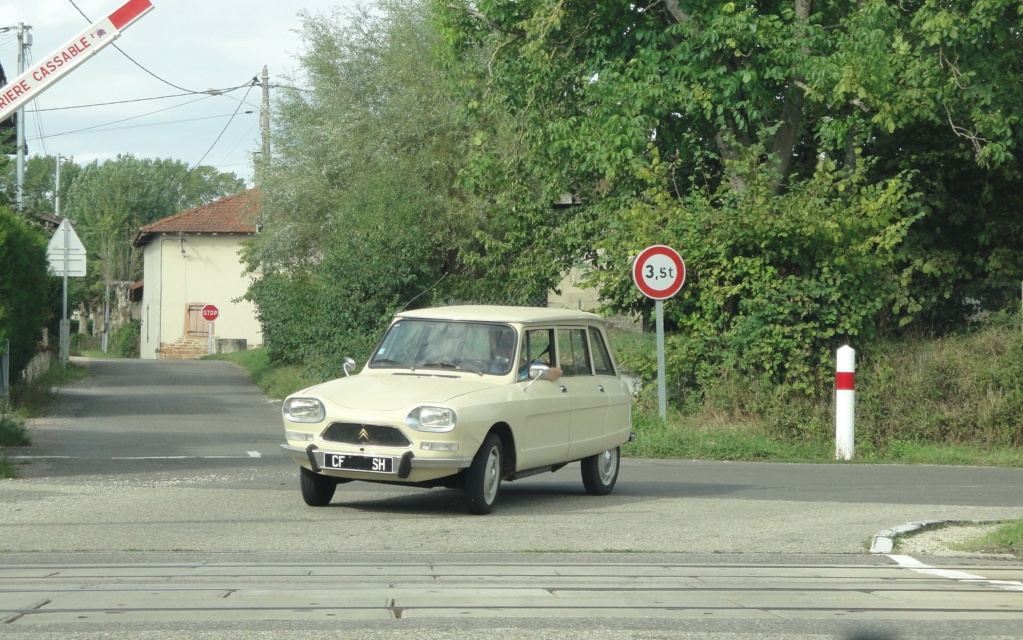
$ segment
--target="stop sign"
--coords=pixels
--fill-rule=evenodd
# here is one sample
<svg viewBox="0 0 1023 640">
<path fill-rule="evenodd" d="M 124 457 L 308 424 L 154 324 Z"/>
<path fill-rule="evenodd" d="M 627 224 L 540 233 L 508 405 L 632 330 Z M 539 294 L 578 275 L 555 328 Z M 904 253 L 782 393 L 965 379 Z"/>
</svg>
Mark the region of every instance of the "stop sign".
<svg viewBox="0 0 1023 640">
<path fill-rule="evenodd" d="M 208 322 L 213 322 L 218 318 L 219 314 L 219 310 L 215 305 L 211 304 L 207 304 L 202 308 L 201 313 L 204 320 Z"/>
</svg>

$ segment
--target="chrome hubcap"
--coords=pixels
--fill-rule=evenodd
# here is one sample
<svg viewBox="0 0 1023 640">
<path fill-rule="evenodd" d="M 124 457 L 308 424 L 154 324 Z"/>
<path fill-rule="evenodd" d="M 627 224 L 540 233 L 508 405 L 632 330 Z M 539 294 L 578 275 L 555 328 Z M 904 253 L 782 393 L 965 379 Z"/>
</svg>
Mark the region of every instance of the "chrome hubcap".
<svg viewBox="0 0 1023 640">
<path fill-rule="evenodd" d="M 602 483 L 607 484 L 611 481 L 615 474 L 618 464 L 618 457 L 617 450 L 609 450 L 600 455 L 598 462 L 598 472 Z"/>
<path fill-rule="evenodd" d="M 484 482 L 484 498 L 488 504 L 492 503 L 496 497 L 498 490 L 500 479 L 499 473 L 500 467 L 500 455 L 498 447 L 493 447 L 489 454 L 486 466 Z"/>
</svg>

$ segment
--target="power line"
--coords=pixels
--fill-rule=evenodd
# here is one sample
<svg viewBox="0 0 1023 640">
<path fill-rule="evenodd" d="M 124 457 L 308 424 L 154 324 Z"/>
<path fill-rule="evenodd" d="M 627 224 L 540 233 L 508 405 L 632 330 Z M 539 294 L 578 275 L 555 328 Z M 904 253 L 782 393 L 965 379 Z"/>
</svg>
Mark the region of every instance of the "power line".
<svg viewBox="0 0 1023 640">
<path fill-rule="evenodd" d="M 85 133 L 103 133 L 133 129 L 186 123 L 234 117 L 237 113 L 233 114 L 225 114 L 184 119 L 171 121 L 167 121 L 118 127 L 109 127 L 106 125 L 98 125 L 78 130 L 64 132 L 42 136 L 35 139 L 48 138 Z M 241 113 L 246 114 L 254 114 L 256 111 L 250 110 Z"/>
<path fill-rule="evenodd" d="M 116 44 L 111 45 L 116 49 L 126 58 L 142 70 L 151 76 L 167 85 L 179 90 L 195 94 L 204 92 L 191 90 L 177 85 L 164 79 L 145 67 L 130 56 Z M 82 16 L 90 24 L 93 22 L 77 5 L 73 0 L 67 0 Z"/>
<path fill-rule="evenodd" d="M 68 135 L 114 125 L 167 111 L 192 104 L 212 97 L 204 94 L 203 96 L 190 101 L 146 113 L 115 121 L 75 130 L 60 133 L 55 135 Z"/>
<path fill-rule="evenodd" d="M 240 110 L 246 99 L 251 91 L 252 87 L 258 84 L 258 78 L 254 77 L 245 95 L 239 102 L 238 106 L 225 126 L 206 152 L 194 166 L 189 170 L 189 174 L 196 169 L 209 154 L 219 141 L 235 118 Z"/>
<path fill-rule="evenodd" d="M 30 112 L 37 113 L 69 110 L 76 109 L 109 106 L 159 100 L 197 95 L 219 96 L 231 92 L 250 86 L 250 82 L 234 87 L 222 89 L 211 89 L 201 92 L 187 92 L 183 93 L 132 99 L 99 103 L 46 108 L 44 109 L 31 109 Z"/>
</svg>

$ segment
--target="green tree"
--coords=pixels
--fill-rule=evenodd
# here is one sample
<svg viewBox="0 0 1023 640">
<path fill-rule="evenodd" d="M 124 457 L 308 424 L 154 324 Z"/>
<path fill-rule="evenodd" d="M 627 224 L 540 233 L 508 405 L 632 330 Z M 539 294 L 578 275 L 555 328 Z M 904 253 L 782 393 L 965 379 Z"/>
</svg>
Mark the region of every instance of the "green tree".
<svg viewBox="0 0 1023 640">
<path fill-rule="evenodd" d="M 0 273 L 4 274 L 0 279 L 0 341 L 7 338 L 10 343 L 12 373 L 21 372 L 34 355 L 50 312 L 48 304 L 51 278 L 48 274 L 46 252 L 47 241 L 40 228 L 29 223 L 6 207 L 0 207 Z"/>
<path fill-rule="evenodd" d="M 875 0 L 854 3 L 796 0 L 740 4 L 704 0 L 573 4 L 551 0 L 452 2 L 437 2 L 446 18 L 446 35 L 453 57 L 487 55 L 475 101 L 478 145 L 461 183 L 490 209 L 479 270 L 505 269 L 507 288 L 554 285 L 560 272 L 573 261 L 588 264 L 611 309 L 649 313 L 651 306 L 630 284 L 630 259 L 648 243 L 672 244 L 686 256 L 691 278 L 683 294 L 665 304 L 670 325 L 685 329 L 677 345 L 680 361 L 707 378 L 738 369 L 806 387 L 823 373 L 818 359 L 846 339 L 862 339 L 921 317 L 950 316 L 975 291 L 974 304 L 996 307 L 1019 266 L 1019 230 L 995 201 L 1019 202 L 1019 114 L 1023 87 L 1019 80 L 1023 5 L 1017 0 L 888 3 Z M 969 220 L 970 188 L 983 185 L 989 195 L 982 220 Z M 928 171 L 956 179 L 957 202 L 950 209 Z M 572 194 L 579 206 L 551 210 L 563 194 Z M 964 241 L 957 232 L 983 232 L 981 239 Z M 988 287 L 966 286 L 974 278 L 987 279 Z M 932 241 L 941 239 L 941 256 L 931 254 Z"/>
<path fill-rule="evenodd" d="M 25 169 L 24 200 L 25 211 L 29 213 L 37 212 L 48 213 L 56 213 L 56 156 L 30 156 L 26 161 Z M 16 170 L 15 163 L 11 162 L 0 168 L 0 201 L 13 208 L 16 202 Z M 61 194 L 62 204 L 67 202 L 67 196 L 71 185 L 81 171 L 81 167 L 68 158 L 62 158 L 61 167 Z"/>
<path fill-rule="evenodd" d="M 131 154 L 101 163 L 94 161 L 84 167 L 69 188 L 65 215 L 78 223 L 78 229 L 97 273 L 104 282 L 138 280 L 142 275 L 141 253 L 131 245 L 140 227 L 163 218 L 241 191 L 244 187 L 244 182 L 231 173 L 219 173 L 207 166 L 191 172 L 184 162 L 169 159 L 159 160 L 134 158 Z"/>
<path fill-rule="evenodd" d="M 460 96 L 450 90 L 459 69 L 442 65 L 440 37 L 427 3 L 414 0 L 387 0 L 346 14 L 337 12 L 329 16 L 302 15 L 305 52 L 299 60 L 305 78 L 275 101 L 272 162 L 260 171 L 263 229 L 246 256 L 252 268 L 261 272 L 249 295 L 257 305 L 271 357 L 278 361 L 303 362 L 325 373 L 338 373 L 341 354 L 364 358 L 390 315 L 414 299 L 417 306 L 430 302 L 431 296 L 453 291 L 448 280 L 431 289 L 447 273 L 458 273 L 457 247 L 470 243 L 474 222 L 463 209 L 454 182 L 467 146 Z"/>
</svg>

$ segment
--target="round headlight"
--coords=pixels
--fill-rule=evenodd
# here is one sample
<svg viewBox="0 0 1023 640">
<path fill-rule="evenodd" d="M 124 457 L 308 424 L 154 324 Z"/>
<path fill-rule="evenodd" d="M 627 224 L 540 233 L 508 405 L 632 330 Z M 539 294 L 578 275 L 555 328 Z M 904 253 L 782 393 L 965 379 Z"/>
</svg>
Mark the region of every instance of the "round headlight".
<svg viewBox="0 0 1023 640">
<path fill-rule="evenodd" d="M 312 398 L 295 397 L 297 398 L 288 398 L 283 405 L 283 414 L 286 419 L 293 422 L 308 423 L 313 423 L 322 421 L 325 416 L 325 409 L 323 404 L 319 399 Z"/>
<path fill-rule="evenodd" d="M 420 406 L 411 411 L 405 420 L 406 424 L 413 429 L 421 431 L 438 432 L 445 432 L 453 430 L 457 421 L 457 417 L 454 411 L 447 408 L 431 406 Z"/>
</svg>

